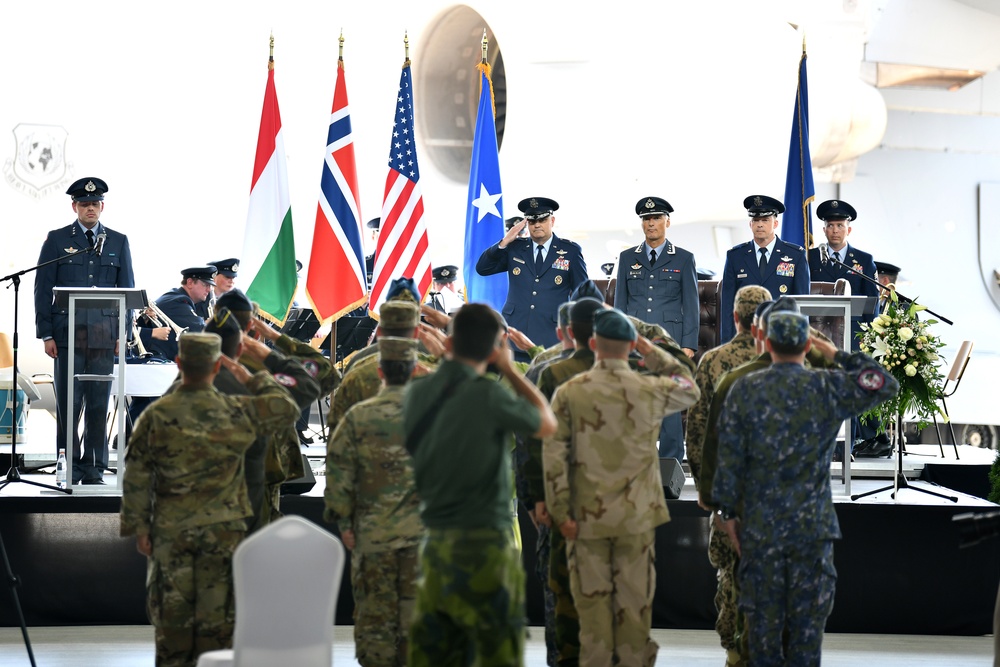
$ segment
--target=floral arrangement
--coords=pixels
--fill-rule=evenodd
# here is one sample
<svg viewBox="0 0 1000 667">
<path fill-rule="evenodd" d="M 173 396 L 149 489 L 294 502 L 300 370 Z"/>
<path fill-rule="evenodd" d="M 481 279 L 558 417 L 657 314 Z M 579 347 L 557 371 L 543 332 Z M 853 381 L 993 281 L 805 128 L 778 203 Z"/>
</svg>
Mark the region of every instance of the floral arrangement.
<svg viewBox="0 0 1000 667">
<path fill-rule="evenodd" d="M 900 304 L 896 291 L 891 291 L 887 308 L 870 322 L 860 324 L 860 350 L 874 358 L 897 379 L 901 388 L 894 398 L 861 415 L 862 421 L 876 420 L 880 431 L 885 430 L 886 425 L 894 422 L 898 416 L 909 415 L 916 418 L 918 429 L 922 429 L 936 416 L 946 422 L 947 418 L 939 404 L 945 381 L 940 366 L 943 360 L 936 352 L 945 345 L 940 338 L 929 332 L 929 326 L 938 322 L 933 319 L 919 320 L 916 313 L 927 309 L 915 302 Z"/>
</svg>

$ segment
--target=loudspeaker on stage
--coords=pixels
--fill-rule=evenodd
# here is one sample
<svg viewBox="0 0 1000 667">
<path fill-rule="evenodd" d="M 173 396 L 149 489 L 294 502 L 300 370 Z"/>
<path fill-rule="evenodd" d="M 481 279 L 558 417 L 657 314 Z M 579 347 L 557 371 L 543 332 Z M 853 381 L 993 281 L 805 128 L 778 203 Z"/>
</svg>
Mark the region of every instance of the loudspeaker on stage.
<svg viewBox="0 0 1000 667">
<path fill-rule="evenodd" d="M 685 483 L 685 476 L 680 462 L 674 458 L 659 458 L 661 477 L 666 499 L 678 499 Z"/>
</svg>

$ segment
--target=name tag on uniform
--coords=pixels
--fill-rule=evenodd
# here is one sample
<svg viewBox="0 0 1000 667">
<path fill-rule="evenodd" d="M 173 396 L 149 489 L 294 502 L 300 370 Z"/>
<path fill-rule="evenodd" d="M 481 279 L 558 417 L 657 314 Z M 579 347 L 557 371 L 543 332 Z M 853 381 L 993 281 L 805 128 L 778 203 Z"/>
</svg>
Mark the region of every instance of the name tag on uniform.
<svg viewBox="0 0 1000 667">
<path fill-rule="evenodd" d="M 641 277 L 644 273 L 640 270 L 630 270 L 628 274 L 628 278 Z"/>
<path fill-rule="evenodd" d="M 777 265 L 776 270 L 776 275 L 780 276 L 793 277 L 795 271 L 795 267 L 794 263 L 788 262 L 782 262 Z"/>
<path fill-rule="evenodd" d="M 736 277 L 737 279 L 746 278 L 748 277 L 747 273 L 743 272 L 744 273 L 738 273 Z"/>
<path fill-rule="evenodd" d="M 526 262 L 522 259 L 518 257 L 514 256 L 511 259 L 516 262 L 518 263 L 525 264 Z"/>
<path fill-rule="evenodd" d="M 552 268 L 563 271 L 569 271 L 569 261 L 562 257 L 557 258 L 552 265 Z"/>
</svg>

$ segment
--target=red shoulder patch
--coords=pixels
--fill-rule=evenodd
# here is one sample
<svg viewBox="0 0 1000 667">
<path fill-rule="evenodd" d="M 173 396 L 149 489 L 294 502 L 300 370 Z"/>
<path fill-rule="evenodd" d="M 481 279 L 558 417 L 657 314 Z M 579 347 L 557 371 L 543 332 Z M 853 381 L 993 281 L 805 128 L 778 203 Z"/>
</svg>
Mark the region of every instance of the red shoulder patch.
<svg viewBox="0 0 1000 667">
<path fill-rule="evenodd" d="M 860 374 L 857 381 L 858 381 L 859 386 L 868 391 L 878 391 L 884 386 L 885 380 L 883 373 L 877 370 L 869 369 Z"/>
</svg>

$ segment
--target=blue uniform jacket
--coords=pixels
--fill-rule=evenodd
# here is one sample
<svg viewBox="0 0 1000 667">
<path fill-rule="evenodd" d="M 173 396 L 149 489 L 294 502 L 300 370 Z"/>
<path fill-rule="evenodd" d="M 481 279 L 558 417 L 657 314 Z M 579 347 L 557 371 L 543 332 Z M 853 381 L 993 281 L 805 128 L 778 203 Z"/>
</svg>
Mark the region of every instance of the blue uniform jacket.
<svg viewBox="0 0 1000 667">
<path fill-rule="evenodd" d="M 539 275 L 535 275 L 535 264 L 532 252 L 533 243 L 530 239 L 516 238 L 504 249 L 499 248 L 499 243 L 487 248 L 476 263 L 477 272 L 484 276 L 507 272 L 509 283 L 508 296 L 501 312 L 509 325 L 525 333 L 535 344 L 549 347 L 559 342 L 556 334 L 558 307 L 569 300 L 575 288 L 589 278 L 580 245 L 553 235 L 544 266 Z"/>
<path fill-rule="evenodd" d="M 777 239 L 762 277 L 758 267 L 758 247 L 753 240 L 736 246 L 727 252 L 720 297 L 720 344 L 728 342 L 735 334 L 732 314 L 736 291 L 745 285 L 759 285 L 767 289 L 775 300 L 783 295 L 810 294 L 810 272 L 805 250 L 800 246 Z"/>
<path fill-rule="evenodd" d="M 201 332 L 205 326 L 205 320 L 196 313 L 194 302 L 182 287 L 177 287 L 164 294 L 156 300 L 156 304 L 160 309 L 174 324 L 183 329 L 194 332 Z M 144 345 L 148 351 L 169 361 L 173 361 L 178 353 L 178 347 L 176 333 L 171 330 L 167 341 L 156 340 L 152 338 L 150 329 L 142 329 L 141 334 Z M 164 325 L 169 326 L 165 321 Z"/>
<path fill-rule="evenodd" d="M 614 303 L 615 307 L 630 315 L 648 323 L 661 325 L 681 347 L 697 350 L 700 319 L 700 309 L 695 261 L 692 253 L 667 242 L 659 248 L 655 265 L 650 266 L 645 244 L 622 251 L 619 257 Z"/>
<path fill-rule="evenodd" d="M 823 265 L 820 259 L 819 248 L 811 248 L 808 253 L 811 280 L 823 282 L 835 282 L 841 278 L 847 279 L 851 287 L 851 295 L 864 296 L 879 296 L 879 290 L 876 286 L 844 268 L 830 263 Z M 859 250 L 848 244 L 842 252 L 842 262 L 862 272 L 865 276 L 875 279 L 876 268 L 871 254 Z M 851 349 L 857 350 L 859 345 L 857 335 L 860 331 L 860 323 L 871 320 L 873 315 L 852 318 L 852 338 Z M 835 341 L 839 346 L 841 341 Z"/>
<path fill-rule="evenodd" d="M 34 289 L 36 336 L 40 339 L 54 338 L 60 348 L 68 345 L 68 309 L 55 306 L 52 289 L 55 287 L 111 287 L 134 288 L 134 279 L 129 244 L 126 236 L 99 223 L 94 227 L 95 235 L 105 232 L 106 238 L 101 256 L 89 253 L 90 243 L 76 220 L 71 225 L 51 231 L 44 242 L 39 255 L 38 265 L 66 255 L 67 259 L 39 268 L 35 276 Z M 77 323 L 81 325 L 108 324 L 110 316 L 112 327 L 101 327 L 113 333 L 109 341 L 106 336 L 91 336 L 88 344 L 92 347 L 113 348 L 118 329 L 117 308 L 87 308 L 78 310 Z"/>
</svg>

